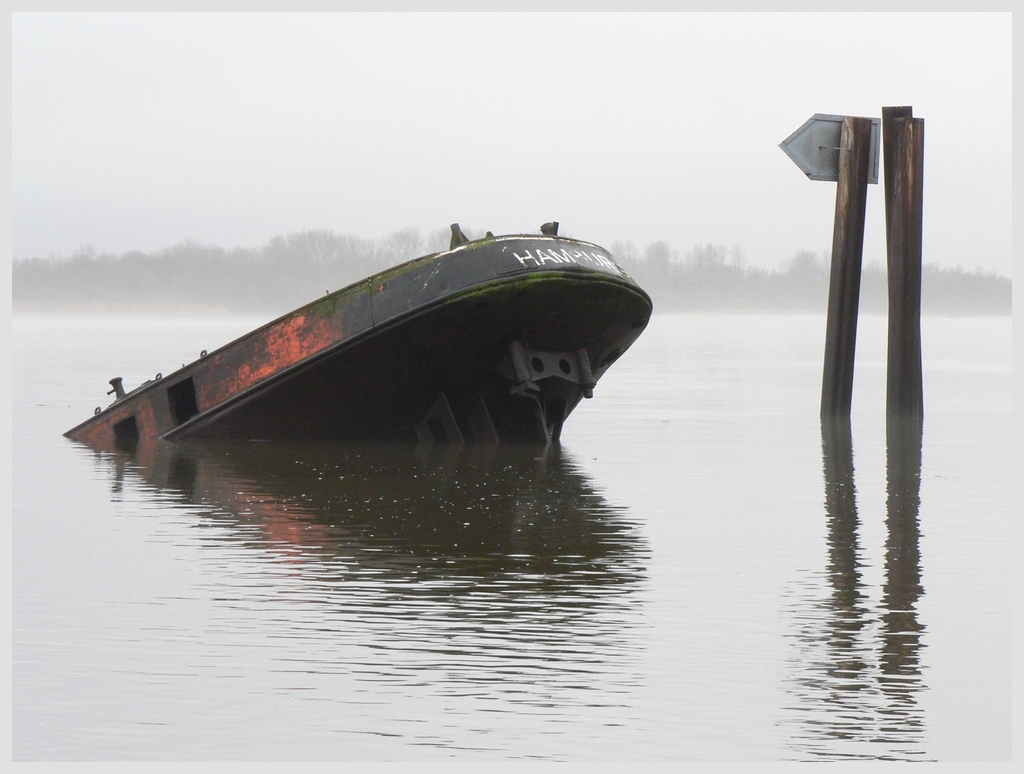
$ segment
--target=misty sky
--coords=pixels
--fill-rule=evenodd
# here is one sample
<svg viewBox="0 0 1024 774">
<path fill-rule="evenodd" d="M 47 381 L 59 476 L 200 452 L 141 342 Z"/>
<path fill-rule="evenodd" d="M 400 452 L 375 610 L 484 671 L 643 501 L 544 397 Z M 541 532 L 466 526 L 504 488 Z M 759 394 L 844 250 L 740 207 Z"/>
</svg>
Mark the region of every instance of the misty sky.
<svg viewBox="0 0 1024 774">
<path fill-rule="evenodd" d="M 88 244 L 98 251 L 155 250 L 190 239 L 227 247 L 261 245 L 274 235 L 316 228 L 375 239 L 410 225 L 431 232 L 455 222 L 501 234 L 536 230 L 545 220 L 560 220 L 563 233 L 603 244 L 665 240 L 685 252 L 700 242 L 742 247 L 749 264 L 774 269 L 800 250 L 830 250 L 836 184 L 808 181 L 777 145 L 814 112 L 880 117 L 883 105 L 910 105 L 926 121 L 924 261 L 1012 273 L 1011 14 L 728 14 L 491 14 L 345 15 L 14 14 L 12 21 L 12 235 L 14 258 L 70 253 Z M 865 261 L 884 260 L 882 186 L 869 187 Z"/>
</svg>

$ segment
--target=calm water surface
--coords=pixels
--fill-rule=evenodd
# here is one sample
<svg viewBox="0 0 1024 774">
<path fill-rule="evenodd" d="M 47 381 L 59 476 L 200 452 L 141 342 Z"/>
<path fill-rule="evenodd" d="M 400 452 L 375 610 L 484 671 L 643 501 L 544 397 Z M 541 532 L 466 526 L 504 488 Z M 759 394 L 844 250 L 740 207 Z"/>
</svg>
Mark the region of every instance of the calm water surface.
<svg viewBox="0 0 1024 774">
<path fill-rule="evenodd" d="M 921 444 L 885 445 L 885 319 L 861 318 L 852 431 L 818 426 L 823 318 L 655 315 L 648 330 L 567 421 L 561 449 L 419 450 L 400 447 L 245 443 L 144 445 L 132 455 L 99 453 L 60 436 L 106 402 L 107 379 L 120 375 L 129 388 L 244 333 L 263 319 L 14 319 L 13 326 L 13 752 L 15 759 L 559 759 L 810 760 L 821 759 L 1008 760 L 1011 752 L 1011 322 L 1009 318 L 924 319 L 926 421 Z"/>
</svg>

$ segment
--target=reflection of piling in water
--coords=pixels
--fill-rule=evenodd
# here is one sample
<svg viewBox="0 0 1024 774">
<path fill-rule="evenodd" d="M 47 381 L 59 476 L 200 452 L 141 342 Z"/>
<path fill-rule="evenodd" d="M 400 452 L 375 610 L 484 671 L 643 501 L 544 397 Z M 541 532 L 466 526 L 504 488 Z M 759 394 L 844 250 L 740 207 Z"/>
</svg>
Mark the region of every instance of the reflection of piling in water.
<svg viewBox="0 0 1024 774">
<path fill-rule="evenodd" d="M 813 757 L 879 759 L 892 758 L 919 759 L 923 720 L 911 694 L 920 688 L 917 651 L 919 631 L 913 607 L 921 592 L 917 546 L 917 485 L 920 475 L 920 434 L 915 448 L 912 436 L 893 437 L 890 449 L 889 531 L 886 560 L 887 578 L 882 609 L 877 611 L 868 603 L 861 572 L 862 559 L 850 420 L 844 416 L 821 421 L 827 531 L 829 598 L 814 605 L 814 613 L 820 617 L 820 625 L 802 632 L 799 639 L 811 649 L 801 654 L 803 676 L 799 683 L 802 709 L 807 712 L 802 731 L 793 741 Z M 880 623 L 884 641 L 879 649 L 874 635 Z"/>
<path fill-rule="evenodd" d="M 852 647 L 852 633 L 861 630 L 864 625 L 864 612 L 859 605 L 862 597 L 858 555 L 858 519 L 854 475 L 851 426 L 848 417 L 825 418 L 821 423 L 825 488 L 825 503 L 828 519 L 829 571 L 837 617 L 836 638 L 847 647 Z"/>
<path fill-rule="evenodd" d="M 919 546 L 920 483 L 922 455 L 922 424 L 918 418 L 899 419 L 890 416 L 887 425 L 887 511 L 886 580 L 883 592 L 884 622 L 884 650 L 882 659 L 883 687 L 890 697 L 912 702 L 911 693 L 919 688 L 921 635 L 923 627 L 917 620 L 915 607 L 922 593 Z"/>
<path fill-rule="evenodd" d="M 825 637 L 829 647 L 820 684 L 816 688 L 825 692 L 827 705 L 831 706 L 830 722 L 818 730 L 826 736 L 837 739 L 856 739 L 871 734 L 874 726 L 871 709 L 862 705 L 861 687 L 870 662 L 870 651 L 862 640 L 862 633 L 867 623 L 863 602 L 857 508 L 850 421 L 846 416 L 824 417 L 821 423 L 826 512 L 828 520 L 828 575 L 832 590 Z"/>
</svg>

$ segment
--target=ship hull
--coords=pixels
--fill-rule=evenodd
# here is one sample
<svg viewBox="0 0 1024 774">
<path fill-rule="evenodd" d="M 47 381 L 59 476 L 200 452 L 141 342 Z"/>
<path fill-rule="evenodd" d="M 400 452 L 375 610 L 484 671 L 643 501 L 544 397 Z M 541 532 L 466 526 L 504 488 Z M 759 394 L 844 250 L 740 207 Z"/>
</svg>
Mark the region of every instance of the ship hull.
<svg viewBox="0 0 1024 774">
<path fill-rule="evenodd" d="M 499 237 L 467 243 L 450 251 L 411 261 L 313 302 L 160 379 L 140 386 L 65 435 L 98 446 L 131 446 L 141 438 L 287 440 L 404 440 L 426 442 L 556 441 L 566 417 L 645 327 L 652 311 L 649 297 L 596 245 L 558 237 Z"/>
</svg>

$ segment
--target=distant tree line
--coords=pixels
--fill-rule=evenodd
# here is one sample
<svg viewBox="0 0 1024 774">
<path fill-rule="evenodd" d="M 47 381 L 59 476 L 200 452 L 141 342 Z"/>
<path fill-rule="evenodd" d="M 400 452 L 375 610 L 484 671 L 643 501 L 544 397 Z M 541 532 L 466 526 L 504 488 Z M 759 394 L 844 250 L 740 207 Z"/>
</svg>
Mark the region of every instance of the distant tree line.
<svg viewBox="0 0 1024 774">
<path fill-rule="evenodd" d="M 610 249 L 620 264 L 651 295 L 657 309 L 679 311 L 804 311 L 826 313 L 830 271 L 830 256 L 806 251 L 797 252 L 780 270 L 768 270 L 747 266 L 741 249 L 709 244 L 696 246 L 683 258 L 665 242 L 654 242 L 641 253 L 630 243 L 614 243 Z M 960 268 L 943 268 L 931 262 L 922 266 L 922 307 L 925 314 L 952 315 L 1010 315 L 1012 311 L 1012 282 L 1009 278 L 979 270 L 970 272 Z M 861 312 L 885 314 L 889 305 L 886 268 L 876 261 L 862 266 L 860 298 Z"/>
<path fill-rule="evenodd" d="M 323 231 L 308 231 L 274 238 L 260 248 L 227 250 L 190 241 L 151 253 L 135 251 L 114 255 L 83 250 L 69 257 L 32 258 L 13 262 L 12 297 L 14 312 L 55 312 L 208 311 L 232 313 L 283 313 L 405 260 L 448 248 L 448 230 L 424 235 L 416 229 L 404 229 L 377 241 Z M 748 266 L 741 250 L 712 244 L 698 245 L 684 256 L 661 240 L 641 250 L 626 241 L 609 247 L 618 262 L 652 297 L 657 311 L 801 311 L 825 313 L 830 270 L 827 256 L 799 251 L 784 267 L 772 271 Z M 953 315 L 1011 315 L 1011 279 L 996 274 L 924 265 L 922 300 L 925 313 Z M 861 309 L 867 313 L 884 313 L 887 307 L 886 269 L 877 263 L 867 263 L 862 272 Z"/>
</svg>

